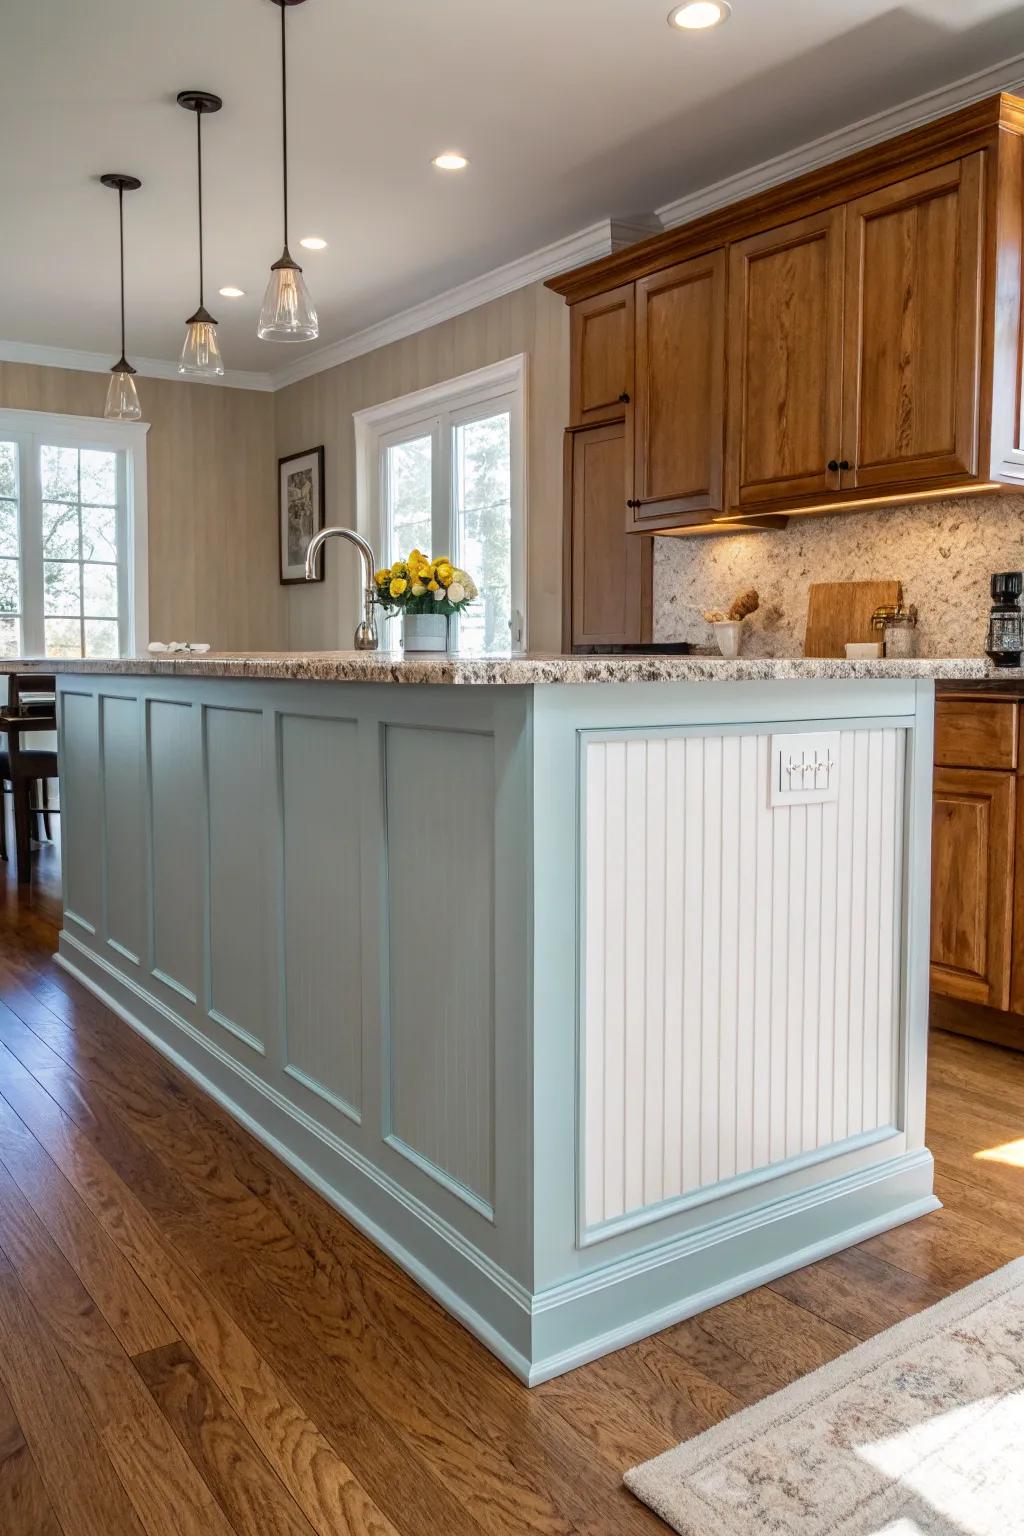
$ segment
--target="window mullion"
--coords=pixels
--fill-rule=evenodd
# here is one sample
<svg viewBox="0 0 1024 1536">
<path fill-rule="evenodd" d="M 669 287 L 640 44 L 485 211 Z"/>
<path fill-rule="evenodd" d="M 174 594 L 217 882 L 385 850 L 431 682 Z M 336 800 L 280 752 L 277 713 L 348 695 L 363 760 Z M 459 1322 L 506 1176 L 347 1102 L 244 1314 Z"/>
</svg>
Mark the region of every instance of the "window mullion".
<svg viewBox="0 0 1024 1536">
<path fill-rule="evenodd" d="M 19 516 L 19 541 L 22 569 L 22 646 L 27 657 L 42 657 L 45 652 L 43 614 L 44 604 L 42 531 L 42 497 L 40 462 L 41 440 L 35 436 L 26 436 L 19 446 L 20 481 Z"/>
</svg>

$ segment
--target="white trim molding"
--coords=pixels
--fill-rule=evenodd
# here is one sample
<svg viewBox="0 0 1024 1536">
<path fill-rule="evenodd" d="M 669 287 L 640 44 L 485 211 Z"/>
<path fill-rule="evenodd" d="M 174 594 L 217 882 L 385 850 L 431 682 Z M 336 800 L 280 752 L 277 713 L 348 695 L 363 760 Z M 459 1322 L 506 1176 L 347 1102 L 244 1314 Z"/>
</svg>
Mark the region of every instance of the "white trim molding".
<svg viewBox="0 0 1024 1536">
<path fill-rule="evenodd" d="M 1013 93 L 1024 88 L 1024 55 L 1019 55 L 900 105 L 882 111 L 658 207 L 656 213 L 664 229 L 673 228 L 870 147 L 1004 90 Z"/>
<path fill-rule="evenodd" d="M 107 373 L 111 372 L 111 354 L 0 339 L 0 362 L 21 363 L 77 371 Z M 271 392 L 277 387 L 271 374 L 241 370 L 227 370 L 222 377 L 208 378 L 201 375 L 191 375 L 186 378 L 179 373 L 176 362 L 158 359 L 133 357 L 132 363 L 138 377 Z"/>
</svg>

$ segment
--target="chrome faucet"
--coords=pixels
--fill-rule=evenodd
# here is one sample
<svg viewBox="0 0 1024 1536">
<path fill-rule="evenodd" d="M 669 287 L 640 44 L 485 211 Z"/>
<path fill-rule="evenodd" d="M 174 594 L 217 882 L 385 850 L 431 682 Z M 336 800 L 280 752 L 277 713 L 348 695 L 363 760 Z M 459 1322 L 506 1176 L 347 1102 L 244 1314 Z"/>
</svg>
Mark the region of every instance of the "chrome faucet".
<svg viewBox="0 0 1024 1536">
<path fill-rule="evenodd" d="M 354 646 L 356 650 L 377 650 L 378 639 L 373 610 L 376 595 L 374 582 L 375 558 L 372 548 L 362 536 L 348 528 L 335 526 L 325 528 L 316 533 L 308 545 L 305 564 L 305 580 L 310 581 L 316 578 L 316 558 L 321 548 L 330 537 L 341 537 L 353 543 L 361 556 L 363 569 L 363 616 L 355 631 Z"/>
</svg>

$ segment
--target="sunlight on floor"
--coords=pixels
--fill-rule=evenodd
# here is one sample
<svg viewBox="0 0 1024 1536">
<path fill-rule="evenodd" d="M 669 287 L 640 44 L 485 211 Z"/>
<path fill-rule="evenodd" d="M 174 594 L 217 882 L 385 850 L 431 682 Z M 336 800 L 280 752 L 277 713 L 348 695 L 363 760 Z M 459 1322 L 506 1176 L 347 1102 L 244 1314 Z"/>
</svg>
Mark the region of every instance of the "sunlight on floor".
<svg viewBox="0 0 1024 1536">
<path fill-rule="evenodd" d="M 974 1154 L 976 1160 L 996 1162 L 1011 1166 L 1024 1168 L 1024 1138 L 1009 1142 L 980 1151 Z"/>
<path fill-rule="evenodd" d="M 922 1502 L 968 1536 L 1002 1536 L 1021 1531 L 1024 1506 L 1024 1391 L 987 1397 L 929 1419 L 887 1439 L 857 1448 L 857 1454 L 888 1478 L 899 1483 Z M 888 1526 L 884 1536 L 911 1536 L 917 1527 L 911 1519 Z"/>
</svg>

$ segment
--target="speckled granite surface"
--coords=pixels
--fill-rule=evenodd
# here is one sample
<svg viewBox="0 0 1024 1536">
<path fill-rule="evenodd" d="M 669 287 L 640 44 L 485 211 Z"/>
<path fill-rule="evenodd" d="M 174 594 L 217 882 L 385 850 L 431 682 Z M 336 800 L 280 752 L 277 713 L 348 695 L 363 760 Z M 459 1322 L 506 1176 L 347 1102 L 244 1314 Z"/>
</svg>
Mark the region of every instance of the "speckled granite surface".
<svg viewBox="0 0 1024 1536">
<path fill-rule="evenodd" d="M 812 581 L 900 579 L 907 599 L 919 609 L 919 649 L 922 656 L 968 656 L 982 653 L 989 607 L 989 579 L 992 572 L 1024 568 L 1024 495 L 957 497 L 888 509 L 791 520 L 785 529 L 762 533 L 681 540 L 655 539 L 654 632 L 657 641 L 685 640 L 704 647 L 713 643 L 701 610 L 727 606 L 737 593 L 752 585 L 759 590 L 762 608 L 747 624 L 743 652 L 749 656 L 782 656 L 800 654 L 806 622 L 808 588 Z"/>
<path fill-rule="evenodd" d="M 915 661 L 860 661 L 751 657 L 731 661 L 705 656 L 566 656 L 537 654 L 484 660 L 453 656 L 404 658 L 401 653 L 334 652 L 212 653 L 203 656 L 145 657 L 84 661 L 0 661 L 0 673 L 15 671 L 57 672 L 74 675 L 154 676 L 410 684 L 477 685 L 516 685 L 661 682 L 705 682 L 916 677 L 958 681 L 1011 680 L 1024 678 L 1024 672 L 995 671 L 985 658 L 932 658 Z"/>
</svg>

